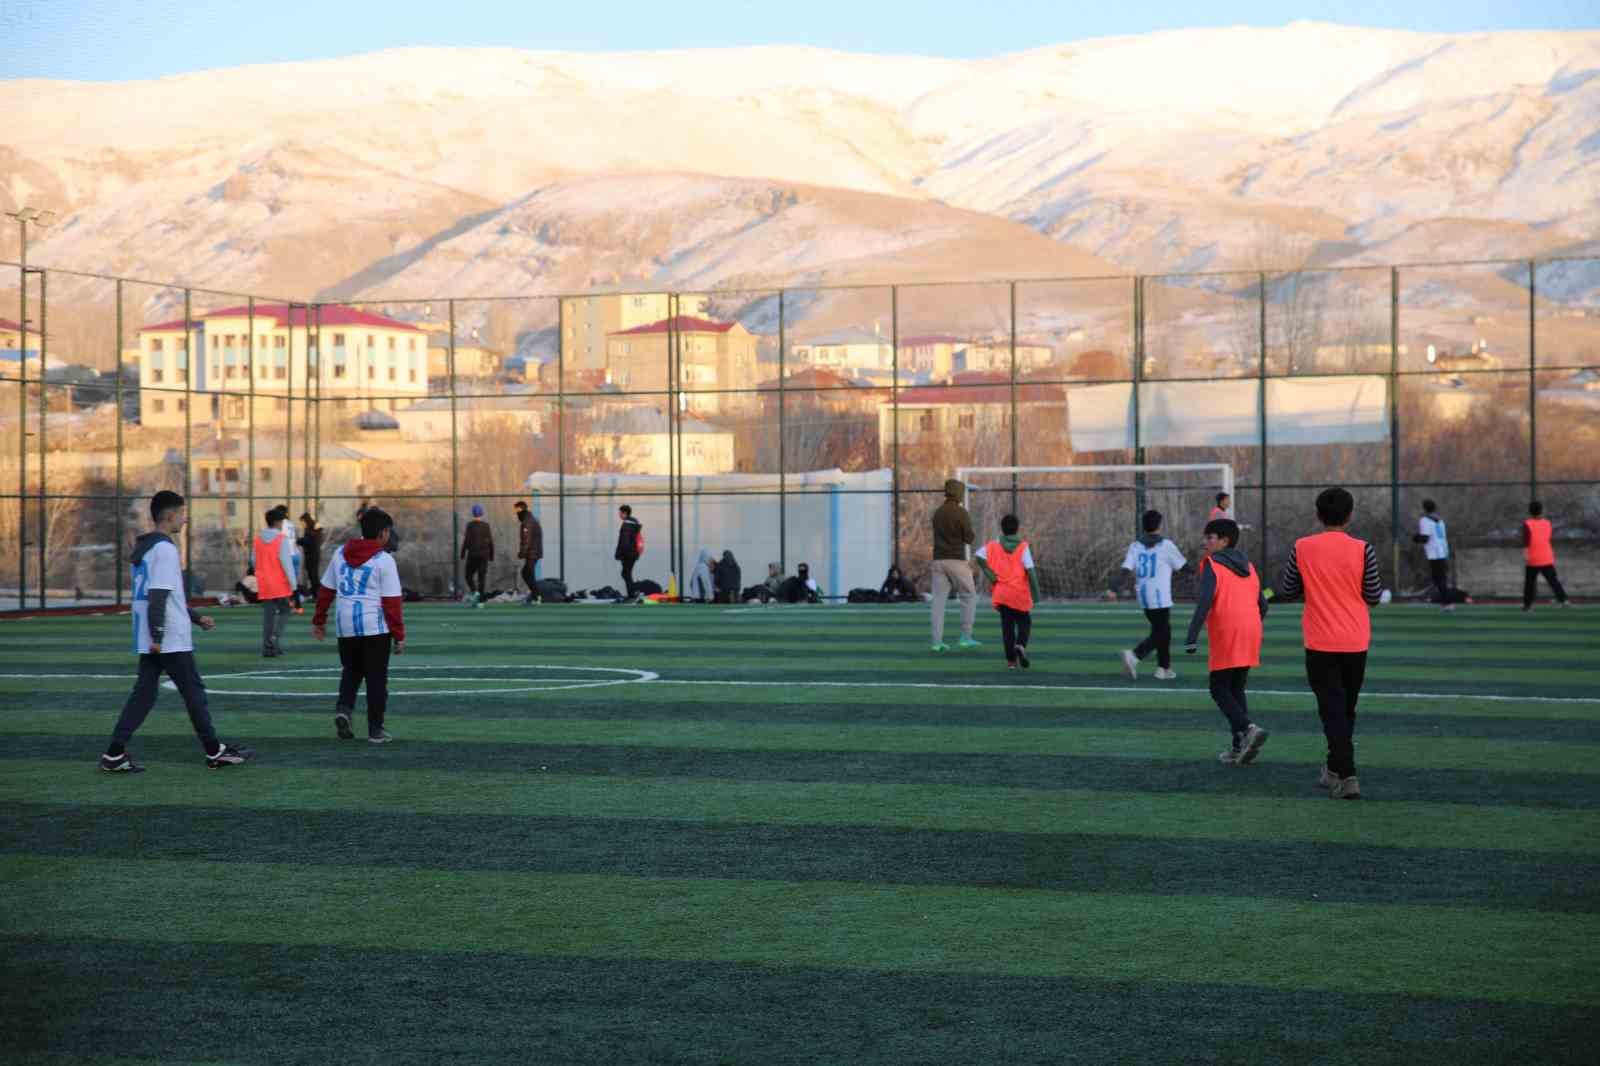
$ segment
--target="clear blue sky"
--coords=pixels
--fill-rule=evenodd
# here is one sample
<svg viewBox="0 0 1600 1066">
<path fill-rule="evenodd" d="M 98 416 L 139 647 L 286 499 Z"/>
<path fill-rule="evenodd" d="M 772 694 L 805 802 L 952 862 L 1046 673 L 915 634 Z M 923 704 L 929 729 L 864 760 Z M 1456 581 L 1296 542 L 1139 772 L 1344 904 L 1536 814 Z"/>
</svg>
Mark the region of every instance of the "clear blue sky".
<svg viewBox="0 0 1600 1066">
<path fill-rule="evenodd" d="M 801 44 L 852 51 L 970 58 L 988 56 L 1092 37 L 1202 26 L 1276 26 L 1301 19 L 1436 32 L 1524 29 L 1591 29 L 1600 26 L 1600 4 L 1543 0 L 1354 0 L 1294 3 L 1290 0 L 1229 0 L 1207 4 L 1122 0 L 800 0 L 788 4 L 742 0 L 614 0 L 599 3 L 555 0 L 237 0 L 5 0 L 0 5 L 1 76 L 114 81 L 257 63 L 333 57 L 404 46 L 503 46 L 547 50 L 598 51 Z"/>
</svg>

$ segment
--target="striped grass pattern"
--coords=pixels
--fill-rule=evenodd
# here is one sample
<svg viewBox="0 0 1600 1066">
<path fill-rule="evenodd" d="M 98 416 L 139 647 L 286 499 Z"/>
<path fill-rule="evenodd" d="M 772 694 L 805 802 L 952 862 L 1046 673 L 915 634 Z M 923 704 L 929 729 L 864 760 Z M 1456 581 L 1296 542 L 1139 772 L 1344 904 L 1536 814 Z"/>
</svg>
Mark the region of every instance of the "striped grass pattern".
<svg viewBox="0 0 1600 1066">
<path fill-rule="evenodd" d="M 251 766 L 208 772 L 175 694 L 168 691 L 130 748 L 150 772 L 116 779 L 92 771 L 132 677 L 125 618 L 33 620 L 0 624 L 0 929 L 7 1008 L 0 1015 L 0 1045 L 20 1061 L 728 1063 L 1593 1062 L 1600 998 L 1600 613 L 1398 607 L 1378 612 L 1357 740 L 1365 800 L 1335 803 L 1314 786 L 1324 747 L 1304 676 L 1295 608 L 1270 614 L 1264 667 L 1251 674 L 1251 714 L 1273 734 L 1257 766 L 1219 766 L 1224 722 L 1205 694 L 1204 661 L 1177 655 L 1178 682 L 1123 681 L 1114 654 L 1142 635 L 1137 610 L 1083 605 L 1040 609 L 1027 672 L 1006 672 L 992 615 L 980 613 L 981 650 L 930 655 L 925 607 L 411 609 L 409 654 L 395 660 L 388 746 L 336 741 L 331 723 L 336 656 L 295 625 L 284 660 L 259 659 L 255 612 L 224 612 L 198 653 L 222 736 L 259 749 Z"/>
</svg>

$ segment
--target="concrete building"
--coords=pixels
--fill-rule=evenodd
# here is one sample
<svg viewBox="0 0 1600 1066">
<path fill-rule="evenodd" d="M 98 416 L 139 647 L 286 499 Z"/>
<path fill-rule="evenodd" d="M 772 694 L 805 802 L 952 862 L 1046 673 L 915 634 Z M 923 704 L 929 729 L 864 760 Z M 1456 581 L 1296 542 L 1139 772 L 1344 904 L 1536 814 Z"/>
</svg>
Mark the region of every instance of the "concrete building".
<svg viewBox="0 0 1600 1066">
<path fill-rule="evenodd" d="M 740 324 L 680 315 L 613 333 L 607 339 L 606 367 L 609 383 L 624 392 L 651 392 L 668 390 L 669 346 L 675 333 L 678 346 L 678 387 L 688 391 L 751 390 L 756 384 L 758 339 Z M 696 408 L 714 413 L 724 407 L 723 397 L 715 394 L 694 398 Z"/>
<path fill-rule="evenodd" d="M 149 426 L 182 426 L 187 416 L 193 423 L 221 422 L 229 428 L 244 428 L 250 419 L 250 392 L 255 393 L 254 416 L 259 423 L 285 417 L 289 397 L 319 396 L 341 407 L 392 409 L 427 395 L 429 381 L 424 330 L 410 324 L 355 308 L 323 307 L 312 323 L 320 329 L 321 353 L 314 352 L 305 307 L 265 304 L 254 307 L 233 307 L 197 315 L 187 325 L 180 319 L 139 329 L 141 420 Z"/>
<path fill-rule="evenodd" d="M 896 411 L 898 415 L 898 441 L 902 462 L 916 462 L 919 453 L 949 453 L 950 457 L 992 465 L 1009 465 L 1012 410 L 1009 374 L 962 374 L 953 385 L 916 387 L 900 390 L 895 403 L 883 396 L 878 407 L 880 452 L 884 465 L 892 465 Z M 1028 432 L 1030 453 L 1018 460 L 1025 465 L 1048 465 L 1061 457 L 1055 453 L 1057 440 L 1065 440 L 1067 389 L 1061 385 L 1018 384 L 1015 390 L 1018 415 Z M 1040 430 L 1049 427 L 1048 453 L 1040 450 Z"/>
<path fill-rule="evenodd" d="M 843 370 L 856 375 L 863 371 L 888 371 L 894 368 L 894 348 L 889 339 L 877 333 L 853 326 L 827 333 L 793 345 L 791 353 L 793 361 L 827 369 Z"/>
<path fill-rule="evenodd" d="M 592 469 L 645 474 L 665 474 L 671 471 L 674 439 L 664 410 L 659 407 L 641 404 L 608 411 L 575 436 L 578 462 Z M 733 432 L 687 416 L 680 419 L 678 439 L 682 445 L 681 473 L 685 475 L 719 474 L 733 471 L 735 448 Z"/>
<path fill-rule="evenodd" d="M 709 314 L 710 298 L 700 294 L 679 294 L 675 309 L 670 296 L 663 293 L 642 293 L 563 298 L 561 302 L 561 340 L 563 363 L 568 372 L 602 369 L 606 366 L 611 335 L 665 320 L 675 314 L 700 317 Z"/>
</svg>

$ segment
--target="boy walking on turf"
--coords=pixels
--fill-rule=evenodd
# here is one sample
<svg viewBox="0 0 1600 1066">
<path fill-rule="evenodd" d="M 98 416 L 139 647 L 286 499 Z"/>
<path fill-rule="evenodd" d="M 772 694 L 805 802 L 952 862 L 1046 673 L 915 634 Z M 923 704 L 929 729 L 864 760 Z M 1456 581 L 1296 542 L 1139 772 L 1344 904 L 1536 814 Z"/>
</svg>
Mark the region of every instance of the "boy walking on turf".
<svg viewBox="0 0 1600 1066">
<path fill-rule="evenodd" d="M 1525 559 L 1525 568 L 1522 611 L 1530 611 L 1535 595 L 1537 578 L 1543 574 L 1560 607 L 1567 607 L 1568 598 L 1556 572 L 1553 545 L 1553 529 L 1551 521 L 1544 517 L 1542 503 L 1536 499 L 1529 504 L 1529 517 L 1521 525 L 1521 538 Z"/>
<path fill-rule="evenodd" d="M 1200 626 L 1206 626 L 1209 646 L 1210 694 L 1231 726 L 1232 746 L 1218 755 L 1219 761 L 1230 766 L 1253 763 L 1269 734 L 1249 719 L 1245 692 L 1249 669 L 1259 665 L 1267 604 L 1257 572 L 1237 545 L 1241 529 L 1231 518 L 1210 520 L 1204 530 L 1205 559 L 1202 563 L 1198 600 L 1187 634 L 1185 651 L 1195 654 Z"/>
<path fill-rule="evenodd" d="M 1171 586 L 1173 573 L 1191 569 L 1183 554 L 1173 542 L 1162 535 L 1163 514 L 1155 510 L 1147 510 L 1141 518 L 1142 535 L 1129 545 L 1121 568 L 1108 591 L 1108 597 L 1113 599 L 1131 576 L 1136 583 L 1137 598 L 1150 625 L 1150 633 L 1137 646 L 1119 653 L 1128 680 L 1136 680 L 1138 663 L 1153 650 L 1157 653 L 1158 667 L 1154 676 L 1160 680 L 1176 680 L 1177 674 L 1171 668 L 1171 639 L 1170 614 L 1173 604 Z"/>
<path fill-rule="evenodd" d="M 209 714 L 206 691 L 193 654 L 192 625 L 208 631 L 214 627 L 213 619 L 188 609 L 178 549 L 172 539 L 186 524 L 186 502 L 180 494 L 165 490 L 154 494 L 150 506 L 154 529 L 136 541 L 131 557 L 134 652 L 139 656 L 137 679 L 115 725 L 111 740 L 98 765 L 101 773 L 139 773 L 145 768 L 134 763 L 125 746 L 156 704 L 161 674 L 166 673 L 180 693 L 210 769 L 220 769 L 246 762 L 253 752 L 228 745 L 218 739 Z"/>
<path fill-rule="evenodd" d="M 1001 538 L 988 542 L 975 553 L 976 564 L 990 582 L 992 603 L 1000 616 L 1003 640 L 1008 669 L 1029 668 L 1030 662 L 1026 649 L 1031 633 L 1031 609 L 1039 594 L 1034 562 L 1028 543 L 1019 536 L 1020 523 L 1016 515 L 1006 514 L 1001 521 Z"/>
<path fill-rule="evenodd" d="M 384 550 L 392 537 L 393 519 L 383 510 L 371 506 L 360 518 L 362 538 L 350 540 L 337 550 L 321 580 L 312 629 L 314 638 L 324 640 L 328 609 L 334 607 L 339 654 L 342 668 L 335 722 L 339 739 L 353 739 L 351 723 L 358 691 L 365 683 L 367 696 L 367 728 L 369 744 L 383 744 L 393 739 L 384 727 L 387 697 L 387 678 L 390 654 L 404 654 L 404 630 L 401 586 L 393 556 Z"/>
<path fill-rule="evenodd" d="M 1357 703 L 1363 682 L 1371 635 L 1370 608 L 1382 602 L 1383 596 L 1375 549 L 1370 543 L 1349 536 L 1345 531 L 1353 513 L 1354 497 L 1347 490 L 1337 487 L 1324 490 L 1316 499 L 1316 512 L 1325 532 L 1297 539 L 1279 582 L 1278 596 L 1290 600 L 1304 595 L 1305 607 L 1302 619 L 1308 682 L 1315 696 L 1327 743 L 1327 760 L 1317 782 L 1334 798 L 1355 800 L 1362 796 L 1355 766 L 1353 739 Z"/>
<path fill-rule="evenodd" d="M 283 529 L 288 509 L 280 505 L 265 512 L 266 527 L 256 536 L 253 546 L 254 563 L 262 612 L 262 657 L 282 656 L 281 638 L 285 621 L 291 610 L 291 601 L 296 581 L 294 538 Z"/>
</svg>

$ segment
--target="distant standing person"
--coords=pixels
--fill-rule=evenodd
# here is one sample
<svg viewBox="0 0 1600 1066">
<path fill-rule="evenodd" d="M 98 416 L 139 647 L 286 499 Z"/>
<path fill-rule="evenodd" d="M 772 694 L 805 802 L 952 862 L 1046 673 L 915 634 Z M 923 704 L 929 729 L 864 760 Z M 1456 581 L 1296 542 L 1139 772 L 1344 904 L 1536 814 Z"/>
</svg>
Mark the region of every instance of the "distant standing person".
<svg viewBox="0 0 1600 1066">
<path fill-rule="evenodd" d="M 633 517 L 631 505 L 621 505 L 618 511 L 620 525 L 617 544 L 613 558 L 621 564 L 621 575 L 627 597 L 631 599 L 636 595 L 637 589 L 633 575 L 634 567 L 643 552 L 644 542 L 641 522 Z"/>
<path fill-rule="evenodd" d="M 282 527 L 288 513 L 286 507 L 278 506 L 265 512 L 266 527 L 256 536 L 253 547 L 254 565 L 262 611 L 262 657 L 277 657 L 284 654 L 281 643 L 284 623 L 291 609 L 290 599 L 294 590 L 293 577 L 294 572 L 293 539 Z"/>
<path fill-rule="evenodd" d="M 303 527 L 297 543 L 303 554 L 305 562 L 303 574 L 304 584 L 308 591 L 314 594 L 321 571 L 320 564 L 321 552 L 325 539 L 325 534 L 310 512 L 305 512 L 298 518 Z"/>
<path fill-rule="evenodd" d="M 931 630 L 931 651 L 946 652 L 950 649 L 943 641 L 946 602 L 953 588 L 961 605 L 960 648 L 972 648 L 982 646 L 972 636 L 976 613 L 977 594 L 971 565 L 967 559 L 967 549 L 976 540 L 969 513 L 964 506 L 965 485 L 959 479 L 948 479 L 944 485 L 945 501 L 932 515 L 933 558 L 932 567 Z"/>
<path fill-rule="evenodd" d="M 1220 519 L 1234 520 L 1233 508 L 1230 494 L 1226 492 L 1219 492 L 1215 498 L 1215 503 L 1208 516 L 1208 522 Z"/>
<path fill-rule="evenodd" d="M 517 501 L 514 507 L 519 523 L 519 536 L 518 557 L 522 562 L 520 574 L 529 591 L 524 600 L 524 604 L 533 604 L 540 599 L 537 587 L 540 561 L 543 555 L 542 527 L 524 501 Z"/>
<path fill-rule="evenodd" d="M 1553 529 L 1551 521 L 1544 517 L 1542 502 L 1535 500 L 1529 503 L 1528 516 L 1521 525 L 1521 541 L 1524 551 L 1525 567 L 1522 611 L 1530 611 L 1535 597 L 1537 578 L 1543 574 L 1560 607 L 1568 606 L 1567 595 L 1557 575 L 1553 545 Z"/>
<path fill-rule="evenodd" d="M 153 531 L 138 537 L 131 554 L 133 645 L 139 659 L 137 679 L 119 715 L 109 745 L 98 762 L 101 773 L 140 773 L 145 768 L 135 763 L 125 747 L 157 702 L 161 674 L 168 675 L 183 699 L 194 732 L 200 741 L 208 768 L 220 769 L 246 762 L 253 753 L 219 741 L 209 714 L 206 690 L 194 659 L 192 626 L 208 631 L 214 627 L 213 619 L 188 609 L 179 553 L 173 539 L 186 523 L 185 499 L 177 493 L 165 490 L 155 493 L 150 503 Z"/>
<path fill-rule="evenodd" d="M 1423 546 L 1429 569 L 1431 580 L 1435 588 L 1442 611 L 1454 611 L 1448 584 L 1450 550 L 1448 540 L 1446 523 L 1438 513 L 1436 502 L 1426 498 L 1423 502 L 1424 513 L 1419 520 L 1417 533 L 1413 537 L 1414 542 Z"/>
<path fill-rule="evenodd" d="M 464 579 L 468 590 L 468 597 L 475 606 L 481 606 L 488 569 L 494 558 L 494 545 L 492 527 L 484 518 L 485 510 L 481 504 L 472 504 L 471 517 L 464 531 L 461 556 L 465 559 Z"/>
</svg>

